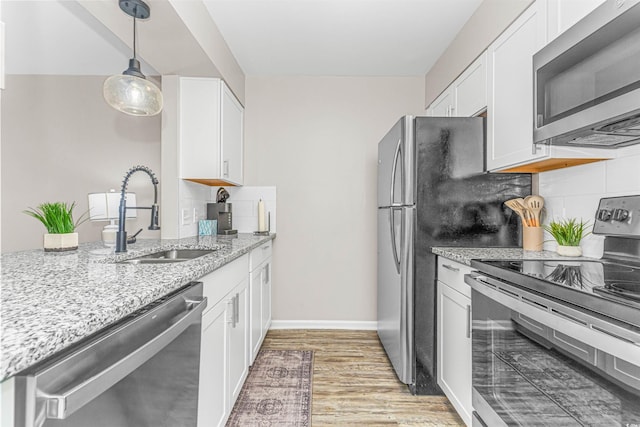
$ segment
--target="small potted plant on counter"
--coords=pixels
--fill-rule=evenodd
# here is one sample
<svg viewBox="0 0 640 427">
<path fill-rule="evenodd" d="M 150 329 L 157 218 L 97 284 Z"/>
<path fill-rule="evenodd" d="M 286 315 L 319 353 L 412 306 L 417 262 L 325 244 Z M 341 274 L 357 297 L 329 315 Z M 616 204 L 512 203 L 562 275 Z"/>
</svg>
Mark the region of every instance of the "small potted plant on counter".
<svg viewBox="0 0 640 427">
<path fill-rule="evenodd" d="M 586 231 L 588 227 L 588 222 L 579 221 L 574 218 L 557 221 L 552 221 L 547 225 L 543 225 L 544 229 L 555 239 L 558 244 L 556 252 L 560 255 L 567 256 L 582 256 L 582 251 L 580 245 L 581 239 L 591 233 Z"/>
<path fill-rule="evenodd" d="M 35 208 L 30 208 L 24 212 L 40 221 L 46 228 L 48 233 L 44 235 L 44 250 L 47 252 L 57 252 L 74 250 L 78 248 L 78 233 L 74 231 L 82 222 L 86 221 L 85 214 L 81 215 L 78 221 L 74 222 L 73 217 L 73 210 L 76 205 L 74 201 L 71 205 L 59 202 L 53 203 L 44 203 Z"/>
</svg>

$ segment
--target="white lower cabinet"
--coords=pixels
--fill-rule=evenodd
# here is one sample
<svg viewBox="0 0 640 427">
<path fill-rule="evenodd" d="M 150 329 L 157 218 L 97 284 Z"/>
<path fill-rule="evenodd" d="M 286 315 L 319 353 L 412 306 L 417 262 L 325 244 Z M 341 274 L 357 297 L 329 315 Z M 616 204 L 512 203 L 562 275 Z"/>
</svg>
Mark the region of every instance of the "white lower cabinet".
<svg viewBox="0 0 640 427">
<path fill-rule="evenodd" d="M 464 281 L 464 277 L 471 269 L 464 265 L 446 259 L 438 258 L 437 307 L 437 350 L 438 354 L 437 375 L 437 382 L 467 426 L 471 425 L 472 404 L 471 397 L 472 392 L 471 373 L 471 308 L 470 287 Z"/>
<path fill-rule="evenodd" d="M 268 242 L 263 245 L 253 250 L 250 255 L 250 345 L 250 365 L 254 361 L 271 324 L 271 281 L 272 253 L 272 243 Z"/>
<path fill-rule="evenodd" d="M 203 315 L 202 325 L 201 355 L 199 389 L 198 414 L 198 426 L 224 426 L 228 414 L 226 410 L 227 388 L 225 383 L 227 375 L 227 353 L 225 349 L 227 328 L 227 308 L 225 303 L 221 303 Z"/>
<path fill-rule="evenodd" d="M 208 300 L 208 307 L 203 315 L 202 324 L 198 410 L 198 427 L 224 426 L 248 374 L 248 347 L 249 343 L 248 314 L 248 256 L 246 255 L 199 279 L 204 283 L 204 295 Z"/>
</svg>

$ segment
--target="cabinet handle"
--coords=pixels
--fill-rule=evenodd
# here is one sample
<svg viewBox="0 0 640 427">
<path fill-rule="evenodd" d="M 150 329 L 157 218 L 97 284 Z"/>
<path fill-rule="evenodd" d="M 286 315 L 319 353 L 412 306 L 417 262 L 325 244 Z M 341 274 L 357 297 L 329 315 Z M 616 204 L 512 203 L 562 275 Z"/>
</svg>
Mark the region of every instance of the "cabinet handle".
<svg viewBox="0 0 640 427">
<path fill-rule="evenodd" d="M 467 313 L 466 332 L 466 338 L 471 338 L 472 321 L 471 310 L 471 305 L 467 305 Z"/>
<path fill-rule="evenodd" d="M 239 322 L 239 294 L 236 294 L 234 297 L 233 317 L 233 327 L 235 328 Z"/>
<path fill-rule="evenodd" d="M 454 272 L 460 272 L 460 269 L 452 266 L 452 265 L 447 264 L 443 264 L 442 266 L 447 269 Z"/>
<path fill-rule="evenodd" d="M 223 176 L 225 177 L 229 177 L 229 162 L 228 160 L 224 160 L 223 163 Z"/>
<path fill-rule="evenodd" d="M 227 306 L 230 313 L 227 314 L 227 323 L 231 324 L 235 329 L 235 312 L 234 314 L 235 308 L 235 296 L 233 297 L 227 301 Z"/>
<path fill-rule="evenodd" d="M 270 270 L 270 264 L 266 264 L 264 268 L 263 281 L 263 285 L 267 284 L 269 282 Z"/>
</svg>

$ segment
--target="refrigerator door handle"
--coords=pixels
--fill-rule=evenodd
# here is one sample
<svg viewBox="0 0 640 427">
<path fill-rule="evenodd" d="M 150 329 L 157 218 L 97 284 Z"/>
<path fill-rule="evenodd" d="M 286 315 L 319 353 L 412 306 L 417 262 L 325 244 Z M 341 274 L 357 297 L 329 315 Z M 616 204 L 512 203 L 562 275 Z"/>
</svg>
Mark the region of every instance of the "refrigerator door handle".
<svg viewBox="0 0 640 427">
<path fill-rule="evenodd" d="M 402 139 L 399 139 L 397 145 L 395 152 L 394 157 L 391 175 L 390 199 L 390 204 L 393 205 L 395 204 L 395 193 L 396 173 L 399 156 L 401 155 Z M 404 175 L 404 169 L 401 163 L 401 174 Z M 401 179 L 405 178 L 402 175 Z"/>
<path fill-rule="evenodd" d="M 394 264 L 396 268 L 397 273 L 400 274 L 400 261 L 396 244 L 395 221 L 395 211 L 401 208 L 396 207 L 391 207 L 389 211 L 390 215 L 389 220 L 390 227 L 391 241 L 392 251 L 394 259 Z"/>
</svg>

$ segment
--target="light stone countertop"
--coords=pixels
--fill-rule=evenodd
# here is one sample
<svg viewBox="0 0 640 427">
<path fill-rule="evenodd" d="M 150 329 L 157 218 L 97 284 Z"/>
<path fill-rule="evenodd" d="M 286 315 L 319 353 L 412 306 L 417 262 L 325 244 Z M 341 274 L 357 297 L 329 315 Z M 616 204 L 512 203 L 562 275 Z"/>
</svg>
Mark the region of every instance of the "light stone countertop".
<svg viewBox="0 0 640 427">
<path fill-rule="evenodd" d="M 5 379 L 51 356 L 191 281 L 195 280 L 228 263 L 275 237 L 275 233 L 269 236 L 254 236 L 250 234 L 239 234 L 235 236 L 211 236 L 169 240 L 141 240 L 128 246 L 128 253 L 116 254 L 98 242 L 83 244 L 76 251 L 60 253 L 46 253 L 42 250 L 23 251 L 0 255 L 1 274 L 0 313 L 1 318 L 0 367 L 0 381 Z M 217 249 L 213 253 L 185 262 L 165 264 L 116 264 L 115 262 L 163 250 L 177 248 L 200 249 Z"/>
<path fill-rule="evenodd" d="M 570 260 L 577 260 L 592 259 L 594 258 L 576 257 L 569 257 L 561 256 L 553 251 L 542 251 L 538 252 L 532 251 L 526 251 L 520 248 L 470 248 L 448 247 L 433 247 L 432 252 L 437 255 L 468 265 L 472 259 L 509 259 L 513 260 L 532 259 Z"/>
</svg>

